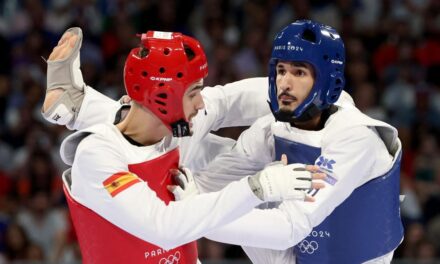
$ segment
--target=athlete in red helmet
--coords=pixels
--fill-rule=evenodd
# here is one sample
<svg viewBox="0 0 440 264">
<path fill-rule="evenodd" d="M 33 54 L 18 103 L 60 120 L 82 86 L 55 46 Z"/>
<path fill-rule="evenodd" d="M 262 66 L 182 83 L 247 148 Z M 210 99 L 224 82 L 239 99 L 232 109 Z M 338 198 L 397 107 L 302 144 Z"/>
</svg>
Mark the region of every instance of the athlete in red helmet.
<svg viewBox="0 0 440 264">
<path fill-rule="evenodd" d="M 173 185 L 173 175 L 185 185 L 193 182 L 191 172 L 184 168 L 179 173 L 179 143 L 191 133 L 191 121 L 205 105 L 201 93 L 203 79 L 207 74 L 207 64 L 205 55 L 198 41 L 182 34 L 162 32 L 148 32 L 141 35 L 141 46 L 132 50 L 126 61 L 124 77 L 127 92 L 133 99 L 130 109 L 125 119 L 117 124 L 101 123 L 75 133 L 65 139 L 61 147 L 61 154 L 64 161 L 73 167 L 63 174 L 64 186 L 73 222 L 78 236 L 84 263 L 197 263 L 197 252 L 195 240 L 249 212 L 256 206 L 264 202 L 291 199 L 305 200 L 304 190 L 321 185 L 311 182 L 312 173 L 304 169 L 304 166 L 275 164 L 266 168 L 254 176 L 230 184 L 217 193 L 195 195 L 177 202 L 166 187 Z M 83 79 L 74 71 L 59 66 L 57 78 L 72 78 L 70 82 L 78 84 Z M 45 110 L 55 123 L 60 121 L 63 109 L 58 108 L 53 111 Z M 63 87 L 63 81 L 57 82 L 52 79 L 47 81 L 57 87 Z M 73 67 L 79 63 L 79 57 L 74 57 L 69 65 Z M 77 27 L 69 31 L 78 37 L 82 34 Z M 56 107 L 66 106 L 67 102 Z M 80 47 L 74 46 L 74 52 Z M 322 178 L 322 174 L 313 174 Z M 60 47 L 64 46 L 61 39 Z"/>
<path fill-rule="evenodd" d="M 172 131 L 174 136 L 178 137 L 190 135 L 189 119 L 195 116 L 197 111 L 204 108 L 204 104 L 202 99 L 199 95 L 202 88 L 202 80 L 208 73 L 208 64 L 204 53 L 198 41 L 190 37 L 177 33 L 151 31 L 141 35 L 142 46 L 131 51 L 127 58 L 124 70 L 124 80 L 127 93 L 132 99 L 142 106 L 147 108 L 157 117 L 158 117 L 167 128 Z M 194 105 L 185 112 L 185 103 L 189 104 L 188 100 L 182 100 L 187 93 L 193 99 Z M 192 85 L 191 89 L 187 89 Z"/>
</svg>

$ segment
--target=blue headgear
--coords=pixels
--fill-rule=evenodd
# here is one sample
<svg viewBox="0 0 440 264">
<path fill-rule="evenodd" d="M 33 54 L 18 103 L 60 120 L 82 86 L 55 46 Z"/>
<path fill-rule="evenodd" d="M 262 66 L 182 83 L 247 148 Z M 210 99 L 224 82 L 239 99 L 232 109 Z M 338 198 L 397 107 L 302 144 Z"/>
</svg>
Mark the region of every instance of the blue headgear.
<svg viewBox="0 0 440 264">
<path fill-rule="evenodd" d="M 288 117 L 290 120 L 307 119 L 306 116 L 314 112 L 325 109 L 337 101 L 343 89 L 345 82 L 344 74 L 345 56 L 344 44 L 336 30 L 328 26 L 308 20 L 299 20 L 287 26 L 277 34 L 274 40 L 269 67 L 269 93 L 270 105 L 272 112 L 277 120 L 284 121 L 288 121 L 285 116 L 280 115 L 277 97 L 276 76 L 276 65 L 278 61 L 303 62 L 309 63 L 313 66 L 315 73 L 315 79 L 314 84 L 309 94 L 303 102 L 293 111 L 292 115 Z"/>
</svg>

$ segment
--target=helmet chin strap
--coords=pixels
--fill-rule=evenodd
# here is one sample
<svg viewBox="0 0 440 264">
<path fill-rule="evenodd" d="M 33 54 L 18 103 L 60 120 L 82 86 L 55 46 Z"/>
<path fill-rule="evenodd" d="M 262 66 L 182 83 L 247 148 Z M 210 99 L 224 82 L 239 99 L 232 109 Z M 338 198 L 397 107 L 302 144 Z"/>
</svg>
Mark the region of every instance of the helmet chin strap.
<svg viewBox="0 0 440 264">
<path fill-rule="evenodd" d="M 188 122 L 182 119 L 180 120 L 175 122 L 171 124 L 171 126 L 173 137 L 182 137 L 189 136 L 191 135 L 190 131 L 189 124 Z"/>
</svg>

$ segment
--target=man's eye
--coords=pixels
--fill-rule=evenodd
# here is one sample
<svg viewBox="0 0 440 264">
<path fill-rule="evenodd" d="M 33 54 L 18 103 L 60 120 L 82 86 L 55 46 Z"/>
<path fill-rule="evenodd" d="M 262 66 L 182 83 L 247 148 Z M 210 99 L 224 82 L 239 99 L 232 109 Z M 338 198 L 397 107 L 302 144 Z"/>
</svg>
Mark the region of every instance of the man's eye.
<svg viewBox="0 0 440 264">
<path fill-rule="evenodd" d="M 278 69 L 277 72 L 277 74 L 284 75 L 285 74 L 285 70 L 283 69 Z"/>
<path fill-rule="evenodd" d="M 304 76 L 306 73 L 302 70 L 297 70 L 295 73 L 296 76 Z"/>
</svg>

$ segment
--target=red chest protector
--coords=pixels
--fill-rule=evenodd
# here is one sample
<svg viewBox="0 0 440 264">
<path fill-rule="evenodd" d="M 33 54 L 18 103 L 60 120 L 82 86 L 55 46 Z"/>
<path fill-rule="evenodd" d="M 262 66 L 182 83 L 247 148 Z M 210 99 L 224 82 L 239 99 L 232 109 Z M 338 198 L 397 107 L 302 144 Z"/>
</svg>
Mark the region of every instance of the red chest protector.
<svg viewBox="0 0 440 264">
<path fill-rule="evenodd" d="M 197 261 L 197 245 L 195 241 L 167 251 L 155 245 L 146 242 L 128 233 L 109 222 L 91 210 L 76 202 L 70 195 L 64 185 L 64 190 L 80 246 L 84 264 L 92 263 L 102 264 L 113 263 L 144 263 L 167 264 L 195 264 Z M 137 164 L 129 165 L 129 171 L 135 173 L 143 180 L 148 182 L 148 186 L 158 194 L 156 195 L 167 204 L 175 198 L 167 191 L 166 186 L 172 184 L 172 179 L 169 170 L 178 167 L 179 155 L 178 148 L 152 160 Z"/>
</svg>

